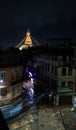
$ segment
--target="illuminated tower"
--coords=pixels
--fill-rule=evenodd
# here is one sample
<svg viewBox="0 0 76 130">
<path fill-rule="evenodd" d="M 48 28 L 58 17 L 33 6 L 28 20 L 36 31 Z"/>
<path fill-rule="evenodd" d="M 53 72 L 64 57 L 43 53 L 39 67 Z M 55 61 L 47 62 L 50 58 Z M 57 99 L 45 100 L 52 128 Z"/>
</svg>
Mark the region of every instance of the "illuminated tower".
<svg viewBox="0 0 76 130">
<path fill-rule="evenodd" d="M 26 32 L 25 43 L 24 43 L 27 47 L 30 46 L 31 48 L 32 44 L 32 41 L 29 30 Z"/>
<path fill-rule="evenodd" d="M 28 28 L 28 32 L 27 30 L 26 34 L 23 44 L 18 48 L 21 50 L 26 48 L 27 50 L 28 47 L 32 47 L 33 46 L 31 36 Z"/>
</svg>

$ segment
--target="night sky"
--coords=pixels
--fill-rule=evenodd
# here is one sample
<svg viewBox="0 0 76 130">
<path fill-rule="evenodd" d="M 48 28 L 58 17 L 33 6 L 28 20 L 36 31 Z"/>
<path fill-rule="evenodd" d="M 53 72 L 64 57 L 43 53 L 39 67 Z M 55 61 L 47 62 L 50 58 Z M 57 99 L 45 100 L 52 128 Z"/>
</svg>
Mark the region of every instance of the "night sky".
<svg viewBox="0 0 76 130">
<path fill-rule="evenodd" d="M 51 40 L 49 39 L 64 38 L 69 38 L 76 39 L 76 2 L 75 2 L 76 0 L 32 0 L 18 1 L 14 0 L 6 1 L 2 0 L 2 2 L 0 2 L 0 46 L 16 46 L 24 37 L 28 28 L 29 28 L 30 31 L 32 36 L 38 41 L 44 44 L 45 43 L 47 43 Z"/>
</svg>

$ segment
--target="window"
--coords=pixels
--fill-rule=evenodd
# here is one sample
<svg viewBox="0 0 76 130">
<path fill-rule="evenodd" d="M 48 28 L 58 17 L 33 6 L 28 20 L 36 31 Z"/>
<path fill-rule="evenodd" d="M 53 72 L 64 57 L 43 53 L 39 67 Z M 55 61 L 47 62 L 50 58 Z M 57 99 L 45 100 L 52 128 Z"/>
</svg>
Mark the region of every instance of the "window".
<svg viewBox="0 0 76 130">
<path fill-rule="evenodd" d="M 47 70 L 47 64 L 45 64 L 45 70 Z"/>
<path fill-rule="evenodd" d="M 50 65 L 48 65 L 48 73 L 50 70 Z"/>
<path fill-rule="evenodd" d="M 46 82 L 49 87 L 49 78 L 50 77 L 46 76 Z"/>
<path fill-rule="evenodd" d="M 14 80 L 15 80 L 15 70 L 11 70 L 11 79 Z"/>
<path fill-rule="evenodd" d="M 6 78 L 6 71 L 1 71 L 0 74 L 0 78 L 5 80 Z"/>
<path fill-rule="evenodd" d="M 55 60 L 55 56 L 52 56 L 52 60 Z"/>
<path fill-rule="evenodd" d="M 19 69 L 18 68 L 15 70 L 16 74 L 16 78 L 19 78 L 20 73 L 19 75 Z"/>
<path fill-rule="evenodd" d="M 68 75 L 72 75 L 72 68 L 70 66 L 68 69 Z"/>
<path fill-rule="evenodd" d="M 1 88 L 1 94 L 2 98 L 6 98 L 7 96 L 7 88 Z"/>
<path fill-rule="evenodd" d="M 62 83 L 61 81 L 61 86 L 64 87 L 65 85 L 65 81 L 63 81 Z"/>
<path fill-rule="evenodd" d="M 62 76 L 65 76 L 66 74 L 66 68 L 62 68 Z"/>
<path fill-rule="evenodd" d="M 45 64 L 42 64 L 42 69 L 45 70 Z"/>
<path fill-rule="evenodd" d="M 67 56 L 63 56 L 63 61 L 66 61 L 67 60 Z"/>
<path fill-rule="evenodd" d="M 57 75 L 57 67 L 55 67 L 55 75 Z"/>
<path fill-rule="evenodd" d="M 12 96 L 15 96 L 15 86 L 12 86 Z"/>
<path fill-rule="evenodd" d="M 74 85 L 72 81 L 68 81 L 68 87 L 73 90 L 73 87 Z"/>
<path fill-rule="evenodd" d="M 51 87 L 53 91 L 54 89 L 54 92 L 57 91 L 57 81 L 53 79 L 51 79 Z"/>
<path fill-rule="evenodd" d="M 17 69 L 18 77 L 21 77 L 23 72 L 23 68 L 22 67 L 18 67 Z"/>
<path fill-rule="evenodd" d="M 74 57 L 70 56 L 69 57 L 69 61 L 72 61 L 72 58 Z"/>
<path fill-rule="evenodd" d="M 55 61 L 57 61 L 57 56 L 55 56 Z"/>
<path fill-rule="evenodd" d="M 19 85 L 17 85 L 17 93 L 20 93 L 21 89 Z"/>
<path fill-rule="evenodd" d="M 52 75 L 54 72 L 54 66 L 52 66 Z"/>
</svg>

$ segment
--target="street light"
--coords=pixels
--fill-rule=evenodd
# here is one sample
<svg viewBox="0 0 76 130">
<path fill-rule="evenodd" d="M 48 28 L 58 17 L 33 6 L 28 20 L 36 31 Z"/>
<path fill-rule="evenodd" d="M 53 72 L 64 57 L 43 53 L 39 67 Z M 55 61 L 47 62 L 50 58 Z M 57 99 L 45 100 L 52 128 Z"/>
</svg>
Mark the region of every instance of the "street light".
<svg viewBox="0 0 76 130">
<path fill-rule="evenodd" d="M 0 79 L 0 83 L 3 83 L 3 79 Z"/>
<path fill-rule="evenodd" d="M 50 106 L 50 102 L 53 92 L 52 94 L 52 90 L 51 93 L 49 95 L 49 104 Z"/>
</svg>

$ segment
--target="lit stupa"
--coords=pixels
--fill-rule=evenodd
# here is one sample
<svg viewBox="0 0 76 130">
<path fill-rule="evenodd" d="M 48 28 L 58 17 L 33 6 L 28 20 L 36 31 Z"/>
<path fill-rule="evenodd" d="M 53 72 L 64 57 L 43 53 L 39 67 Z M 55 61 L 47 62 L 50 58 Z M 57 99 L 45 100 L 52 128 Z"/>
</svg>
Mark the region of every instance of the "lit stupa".
<svg viewBox="0 0 76 130">
<path fill-rule="evenodd" d="M 29 30 L 26 32 L 25 42 L 25 46 L 26 45 L 32 46 L 32 41 Z"/>
<path fill-rule="evenodd" d="M 31 37 L 29 29 L 28 30 L 26 33 L 25 39 L 23 45 L 21 45 L 19 49 L 21 50 L 26 48 L 27 50 L 28 47 L 32 47 L 33 46 Z"/>
</svg>

